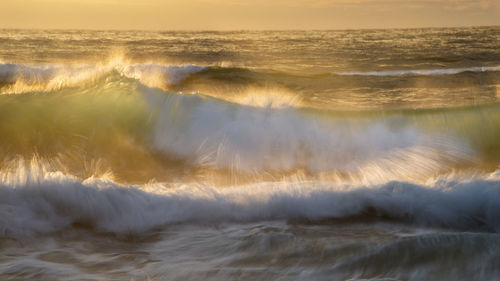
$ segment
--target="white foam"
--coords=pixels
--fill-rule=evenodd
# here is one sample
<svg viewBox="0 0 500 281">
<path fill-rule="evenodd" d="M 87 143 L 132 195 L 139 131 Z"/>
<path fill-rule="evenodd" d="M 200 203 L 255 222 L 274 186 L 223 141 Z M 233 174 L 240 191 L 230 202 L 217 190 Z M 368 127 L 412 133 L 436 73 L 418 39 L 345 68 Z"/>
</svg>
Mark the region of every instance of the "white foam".
<svg viewBox="0 0 500 281">
<path fill-rule="evenodd" d="M 169 85 L 173 85 L 177 84 L 189 76 L 193 74 L 207 69 L 207 67 L 198 66 L 189 64 L 185 65 L 161 65 L 149 63 L 150 64 L 136 64 L 126 65 L 121 68 L 121 73 L 127 77 L 136 79 L 142 82 L 143 84 L 154 87 L 161 87 L 166 84 Z"/>
<path fill-rule="evenodd" d="M 482 67 L 459 68 L 440 69 L 420 70 L 401 70 L 379 71 L 358 71 L 340 72 L 335 74 L 344 75 L 372 76 L 402 76 L 425 75 L 451 75 L 466 72 L 493 72 L 500 71 L 500 66 L 480 66 Z"/>
<path fill-rule="evenodd" d="M 500 181 L 496 179 L 468 178 L 443 178 L 430 182 L 427 186 L 401 182 L 390 182 L 377 186 L 336 185 L 324 182 L 279 182 L 220 188 L 198 184 L 129 186 L 117 184 L 107 179 L 92 178 L 82 181 L 72 176 L 57 172 L 49 172 L 39 165 L 34 163 L 30 165 L 20 165 L 18 169 L 2 175 L 0 182 L 0 236 L 12 237 L 54 232 L 77 224 L 90 226 L 99 231 L 122 233 L 138 233 L 169 224 L 201 222 L 208 223 L 303 219 L 315 220 L 332 219 L 346 219 L 357 216 L 369 217 L 373 219 L 383 218 L 425 226 L 435 226 L 451 228 L 500 231 Z"/>
<path fill-rule="evenodd" d="M 388 180 L 382 174 L 394 176 L 398 174 L 405 178 L 411 175 L 433 174 L 448 162 L 468 160 L 473 159 L 473 154 L 466 145 L 451 137 L 434 135 L 409 124 L 400 125 L 397 117 L 384 119 L 356 120 L 328 118 L 317 114 L 309 113 L 293 106 L 280 108 L 247 106 L 225 102 L 197 95 L 170 95 L 155 89 L 143 89 L 153 112 L 157 112 L 154 136 L 154 147 L 163 152 L 188 160 L 198 165 L 207 165 L 219 168 L 251 171 L 287 170 L 301 168 L 315 172 L 327 171 L 356 172 L 370 172 L 383 180 Z"/>
<path fill-rule="evenodd" d="M 101 76 L 109 71 L 107 67 L 102 66 L 84 65 L 43 64 L 29 65 L 5 63 L 7 64 L 0 64 L 0 81 L 14 83 L 0 93 L 13 94 L 36 91 L 48 91 L 75 86 L 83 82 L 95 79 Z"/>
</svg>

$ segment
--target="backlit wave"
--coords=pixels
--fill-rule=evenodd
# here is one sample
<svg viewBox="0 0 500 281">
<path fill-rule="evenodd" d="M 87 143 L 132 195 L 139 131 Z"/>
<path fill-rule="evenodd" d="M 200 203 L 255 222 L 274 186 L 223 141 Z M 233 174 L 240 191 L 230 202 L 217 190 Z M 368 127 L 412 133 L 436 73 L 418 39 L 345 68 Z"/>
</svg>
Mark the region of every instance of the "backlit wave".
<svg viewBox="0 0 500 281">
<path fill-rule="evenodd" d="M 178 83 L 190 75 L 197 72 L 204 71 L 206 67 L 191 65 L 161 65 L 152 63 L 140 64 L 135 64 L 117 60 L 105 64 L 91 65 L 76 65 L 54 64 L 43 63 L 41 64 L 24 64 L 0 63 L 0 82 L 7 84 L 4 88 L 0 89 L 0 93 L 7 94 L 16 94 L 28 92 L 43 92 L 57 90 L 66 87 L 74 87 L 88 81 L 94 81 L 112 72 L 116 72 L 125 77 L 136 79 L 147 86 L 164 88 Z"/>
</svg>

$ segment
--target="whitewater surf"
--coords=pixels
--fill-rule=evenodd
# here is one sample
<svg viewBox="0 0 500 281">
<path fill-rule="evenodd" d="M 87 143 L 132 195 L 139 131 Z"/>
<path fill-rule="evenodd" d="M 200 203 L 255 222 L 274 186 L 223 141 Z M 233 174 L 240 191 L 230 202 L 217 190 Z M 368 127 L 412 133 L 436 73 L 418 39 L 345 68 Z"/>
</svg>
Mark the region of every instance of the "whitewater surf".
<svg viewBox="0 0 500 281">
<path fill-rule="evenodd" d="M 406 38 L 397 30 L 258 32 L 149 32 L 0 30 L 0 279 L 73 280 L 268 280 L 281 278 L 287 280 L 497 280 L 500 276 L 500 102 L 500 44 L 498 27 L 409 30 Z M 437 38 L 443 43 L 432 48 L 424 44 Z M 34 55 L 29 46 L 34 42 L 42 48 Z M 461 49 L 460 55 L 449 50 Z"/>
</svg>

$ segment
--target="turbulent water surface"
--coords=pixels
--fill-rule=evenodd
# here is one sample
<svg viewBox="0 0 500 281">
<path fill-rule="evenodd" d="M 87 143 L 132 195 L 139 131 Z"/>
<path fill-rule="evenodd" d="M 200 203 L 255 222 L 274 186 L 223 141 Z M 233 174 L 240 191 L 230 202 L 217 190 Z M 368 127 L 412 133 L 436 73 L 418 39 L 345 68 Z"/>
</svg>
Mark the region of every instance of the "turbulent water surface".
<svg viewBox="0 0 500 281">
<path fill-rule="evenodd" d="M 473 28 L 323 31 L 191 32 L 0 30 L 0 280 L 448 280 L 500 280 L 500 27 Z"/>
</svg>

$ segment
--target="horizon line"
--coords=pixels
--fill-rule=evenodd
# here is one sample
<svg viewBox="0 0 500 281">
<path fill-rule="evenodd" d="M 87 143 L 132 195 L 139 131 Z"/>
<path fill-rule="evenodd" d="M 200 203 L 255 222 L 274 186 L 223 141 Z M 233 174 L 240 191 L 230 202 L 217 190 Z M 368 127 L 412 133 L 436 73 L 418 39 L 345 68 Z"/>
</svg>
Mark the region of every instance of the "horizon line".
<svg viewBox="0 0 500 281">
<path fill-rule="evenodd" d="M 426 26 L 404 27 L 370 27 L 348 28 L 312 28 L 308 29 L 297 28 L 283 29 L 279 28 L 275 29 L 260 28 L 250 29 L 245 28 L 239 29 L 185 29 L 181 28 L 171 29 L 161 29 L 153 28 L 149 29 L 141 28 L 105 28 L 101 29 L 97 28 L 57 28 L 25 27 L 0 27 L 0 30 L 40 30 L 63 31 L 138 31 L 161 32 L 231 32 L 260 31 L 264 32 L 291 31 L 339 31 L 362 30 L 400 30 L 423 29 L 442 29 L 465 28 L 477 28 L 500 27 L 500 24 L 496 24 L 492 25 L 465 25 L 433 26 Z"/>
</svg>

